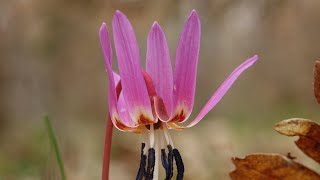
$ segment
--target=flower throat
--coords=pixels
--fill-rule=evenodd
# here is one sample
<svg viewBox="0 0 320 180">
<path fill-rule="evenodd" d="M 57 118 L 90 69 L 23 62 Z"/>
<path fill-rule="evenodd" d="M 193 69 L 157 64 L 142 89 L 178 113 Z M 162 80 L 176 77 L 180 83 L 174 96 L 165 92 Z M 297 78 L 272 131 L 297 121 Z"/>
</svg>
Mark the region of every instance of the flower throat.
<svg viewBox="0 0 320 180">
<path fill-rule="evenodd" d="M 158 122 L 154 124 L 146 125 L 142 133 L 144 137 L 144 141 L 141 145 L 140 164 L 138 172 L 135 180 L 140 180 L 144 179 L 147 180 L 158 179 L 159 173 L 159 161 L 161 158 L 161 164 L 165 171 L 165 180 L 169 180 L 172 179 L 174 173 L 173 162 L 175 159 L 177 172 L 176 179 L 181 180 L 183 179 L 184 171 L 184 166 L 181 155 L 177 149 L 173 145 L 172 140 L 169 134 L 167 129 L 166 124 L 158 120 Z M 148 138 L 149 136 L 149 142 Z"/>
</svg>

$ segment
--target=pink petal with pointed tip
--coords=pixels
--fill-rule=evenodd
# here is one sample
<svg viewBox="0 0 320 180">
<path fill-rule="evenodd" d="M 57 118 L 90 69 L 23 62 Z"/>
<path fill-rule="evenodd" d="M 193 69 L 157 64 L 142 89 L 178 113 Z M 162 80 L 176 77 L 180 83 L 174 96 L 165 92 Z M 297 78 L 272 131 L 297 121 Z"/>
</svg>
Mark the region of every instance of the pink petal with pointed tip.
<svg viewBox="0 0 320 180">
<path fill-rule="evenodd" d="M 109 81 L 108 102 L 109 111 L 111 119 L 116 128 L 122 131 L 131 131 L 136 127 L 130 127 L 122 126 L 122 123 L 119 117 L 117 109 L 117 99 L 115 87 L 115 81 L 120 80 L 117 74 L 114 78 L 114 74 L 111 67 L 112 57 L 112 52 L 107 28 L 105 24 L 103 24 L 100 30 L 100 39 L 101 45 L 105 60 L 106 71 L 107 71 Z"/>
<path fill-rule="evenodd" d="M 119 69 L 121 80 L 122 88 L 125 100 L 127 104 L 128 111 L 132 119 L 136 124 L 150 122 L 154 120 L 152 113 L 151 105 L 147 90 L 142 74 L 140 61 L 140 57 L 138 45 L 135 36 L 134 31 L 129 21 L 126 16 L 119 11 L 116 11 L 112 21 L 113 32 L 114 36 L 114 40 Z"/>
<path fill-rule="evenodd" d="M 190 15 L 186 23 L 182 32 L 176 54 L 176 58 L 174 76 L 174 98 L 175 116 L 183 114 L 183 118 L 178 119 L 178 122 L 182 122 L 186 120 L 189 116 L 192 110 L 194 104 L 194 100 L 196 83 L 197 70 L 198 60 L 200 45 L 200 36 L 201 32 L 200 21 L 198 16 L 195 10 L 193 10 Z"/>
<path fill-rule="evenodd" d="M 104 57 L 105 62 L 105 66 L 106 65 L 108 61 L 112 66 L 112 50 L 107 27 L 105 23 L 103 23 L 100 28 L 99 34 L 100 36 L 100 41 Z"/>
<path fill-rule="evenodd" d="M 171 63 L 169 50 L 164 32 L 156 21 L 152 26 L 148 36 L 147 42 L 146 65 L 146 70 L 151 77 L 153 81 L 154 86 L 156 90 L 157 95 L 161 97 L 169 115 L 170 115 L 172 111 L 173 89 L 173 76 Z"/>
<path fill-rule="evenodd" d="M 191 127 L 195 125 L 202 120 L 203 117 L 218 103 L 230 88 L 237 79 L 241 74 L 243 72 L 248 68 L 254 64 L 258 59 L 258 56 L 256 55 L 252 57 L 244 62 L 233 71 L 229 76 L 221 85 L 211 97 L 209 100 L 197 116 L 187 127 Z"/>
</svg>

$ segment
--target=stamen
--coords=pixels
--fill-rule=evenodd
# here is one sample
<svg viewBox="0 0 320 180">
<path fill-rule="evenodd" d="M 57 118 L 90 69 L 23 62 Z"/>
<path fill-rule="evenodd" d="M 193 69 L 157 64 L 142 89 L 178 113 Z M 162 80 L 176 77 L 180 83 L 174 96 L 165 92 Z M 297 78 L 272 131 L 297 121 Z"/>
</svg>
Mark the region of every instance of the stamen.
<svg viewBox="0 0 320 180">
<path fill-rule="evenodd" d="M 164 169 L 165 169 L 166 175 L 168 174 L 168 158 L 165 150 L 164 141 L 164 136 L 165 136 L 162 130 L 161 132 L 162 134 L 160 135 L 160 139 L 161 155 L 161 162 Z"/>
<path fill-rule="evenodd" d="M 151 147 L 148 151 L 148 162 L 146 174 L 146 180 L 152 180 L 153 178 L 154 169 L 155 163 L 155 150 L 152 148 Z"/>
<path fill-rule="evenodd" d="M 150 148 L 148 144 L 147 143 L 143 152 L 144 155 L 147 156 L 148 152 L 149 147 Z"/>
<path fill-rule="evenodd" d="M 163 125 L 163 129 L 164 135 L 168 145 L 172 145 L 171 146 L 173 149 L 174 147 L 172 140 L 170 136 L 167 128 L 166 125 Z"/>
<path fill-rule="evenodd" d="M 172 178 L 173 174 L 173 153 L 172 146 L 170 144 L 166 147 L 168 147 L 168 158 L 166 172 L 166 176 L 165 180 L 170 180 Z"/>
<path fill-rule="evenodd" d="M 174 147 L 173 142 L 168 132 L 168 136 L 169 138 L 170 144 L 174 150 Z"/>
<path fill-rule="evenodd" d="M 178 150 L 177 149 L 173 149 L 173 154 L 176 162 L 177 170 L 177 175 L 176 180 L 182 180 L 184 175 L 184 166 L 181 155 L 180 154 Z"/>
<path fill-rule="evenodd" d="M 169 146 L 170 143 L 169 136 L 167 132 L 165 131 L 167 130 L 164 130 L 164 134 L 166 141 Z"/>
<path fill-rule="evenodd" d="M 162 166 L 166 169 L 168 166 L 167 153 L 166 155 L 165 149 L 161 149 L 161 156 Z"/>
<path fill-rule="evenodd" d="M 141 148 L 141 154 L 140 165 L 137 176 L 136 175 L 136 180 L 142 180 L 143 178 L 144 176 L 145 178 L 146 172 L 145 168 L 146 164 L 146 158 L 147 158 L 145 154 L 144 156 L 144 153 L 145 143 L 142 143 Z"/>
<path fill-rule="evenodd" d="M 145 144 L 145 148 L 143 152 L 144 155 L 148 155 L 147 154 L 149 147 L 149 142 L 148 144 L 149 138 L 147 128 L 142 128 L 142 133 L 141 131 L 142 135 L 142 142 L 146 143 Z"/>
<path fill-rule="evenodd" d="M 166 155 L 165 149 L 161 149 L 161 159 L 162 165 L 165 170 L 165 171 L 167 175 L 168 164 L 167 153 Z"/>
</svg>

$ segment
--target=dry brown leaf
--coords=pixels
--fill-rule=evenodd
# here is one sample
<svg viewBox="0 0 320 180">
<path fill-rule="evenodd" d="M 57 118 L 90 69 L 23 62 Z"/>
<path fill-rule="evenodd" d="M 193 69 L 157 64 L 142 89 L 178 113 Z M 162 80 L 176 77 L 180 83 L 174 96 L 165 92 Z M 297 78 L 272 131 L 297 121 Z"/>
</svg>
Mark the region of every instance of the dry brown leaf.
<svg viewBox="0 0 320 180">
<path fill-rule="evenodd" d="M 284 120 L 280 122 L 275 125 L 275 130 L 282 134 L 289 136 L 299 136 L 299 138 L 295 143 L 304 153 L 319 163 L 320 163 L 320 125 L 310 120 L 298 118 L 291 118 L 293 119 Z"/>
<path fill-rule="evenodd" d="M 236 180 L 252 180 L 250 179 L 259 180 L 313 180 L 320 179 L 320 175 L 311 170 L 304 166 L 285 156 L 278 154 L 252 154 L 247 156 L 243 159 L 237 158 L 233 158 L 232 160 L 236 168 L 235 170 L 230 173 L 231 179 Z"/>
<path fill-rule="evenodd" d="M 303 136 L 308 137 L 318 142 L 320 142 L 320 125 L 313 121 L 307 119 L 297 118 L 292 118 L 290 119 L 284 120 L 280 122 L 275 125 L 275 130 L 282 134 L 289 136 Z"/>
<path fill-rule="evenodd" d="M 314 93 L 318 103 L 320 103 L 320 62 L 318 61 L 316 61 L 314 69 Z"/>
<path fill-rule="evenodd" d="M 289 136 L 305 136 L 309 132 L 312 125 L 313 124 L 314 124 L 311 120 L 299 118 L 293 118 L 291 119 L 283 120 L 275 125 L 275 130 L 284 135 Z"/>
</svg>

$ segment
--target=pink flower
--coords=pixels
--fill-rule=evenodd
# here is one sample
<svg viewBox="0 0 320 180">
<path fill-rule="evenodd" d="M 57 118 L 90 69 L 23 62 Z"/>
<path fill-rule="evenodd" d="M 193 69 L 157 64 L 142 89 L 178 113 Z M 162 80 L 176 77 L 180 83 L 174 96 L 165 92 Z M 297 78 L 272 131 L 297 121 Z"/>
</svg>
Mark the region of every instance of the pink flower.
<svg viewBox="0 0 320 180">
<path fill-rule="evenodd" d="M 199 17 L 194 9 L 187 20 L 181 35 L 176 52 L 174 72 L 172 69 L 170 56 L 166 38 L 163 31 L 158 23 L 154 22 L 149 33 L 147 41 L 146 64 L 146 71 L 143 70 L 140 63 L 140 52 L 132 26 L 126 16 L 117 10 L 112 21 L 113 36 L 115 49 L 118 62 L 119 74 L 115 73 L 112 69 L 112 52 L 111 45 L 106 24 L 103 23 L 100 30 L 100 38 L 107 72 L 109 80 L 109 95 L 108 93 L 109 114 L 111 121 L 116 128 L 122 131 L 141 133 L 149 137 L 144 144 L 142 149 L 141 158 L 148 156 L 148 160 L 153 156 L 157 162 L 157 157 L 158 149 L 164 149 L 164 147 L 159 147 L 163 140 L 171 147 L 171 151 L 176 150 L 168 133 L 167 129 L 183 129 L 191 127 L 200 122 L 203 118 L 222 98 L 242 72 L 255 63 L 258 59 L 257 55 L 247 60 L 234 70 L 211 97 L 195 119 L 185 126 L 179 124 L 188 119 L 192 111 L 194 103 L 198 59 L 199 55 L 201 27 Z M 170 152 L 170 147 L 168 155 L 164 157 L 161 151 L 161 159 L 167 175 L 167 179 L 171 179 L 172 175 L 172 164 L 172 159 L 168 161 Z M 144 178 L 156 177 L 157 169 L 157 163 L 155 162 L 156 168 L 150 167 L 156 172 L 148 172 L 149 162 L 147 168 L 140 166 L 139 172 L 137 177 Z M 178 177 L 183 177 L 183 171 L 184 169 L 181 158 L 181 163 L 178 168 Z M 179 155 L 177 153 L 171 157 L 175 159 L 178 167 Z M 144 145 L 151 149 L 156 149 L 151 153 L 144 150 Z"/>
</svg>

